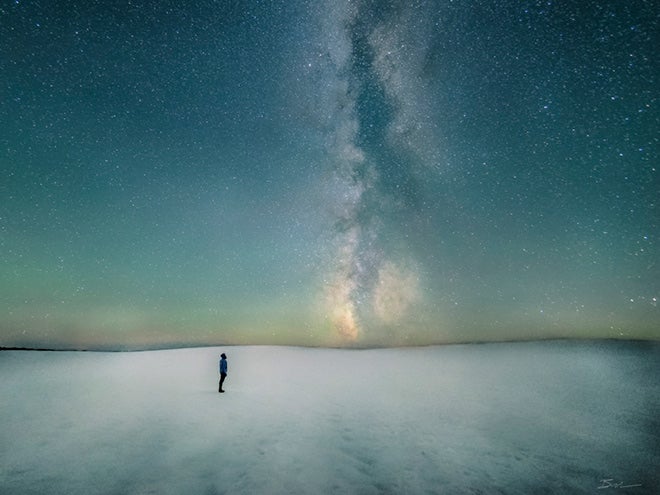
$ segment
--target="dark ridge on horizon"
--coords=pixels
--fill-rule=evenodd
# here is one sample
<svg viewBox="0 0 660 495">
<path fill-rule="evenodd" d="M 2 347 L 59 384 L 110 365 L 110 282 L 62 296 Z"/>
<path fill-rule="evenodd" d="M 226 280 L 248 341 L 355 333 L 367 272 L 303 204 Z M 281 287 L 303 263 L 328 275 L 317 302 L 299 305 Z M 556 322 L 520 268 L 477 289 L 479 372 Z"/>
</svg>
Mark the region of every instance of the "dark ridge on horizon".
<svg viewBox="0 0 660 495">
<path fill-rule="evenodd" d="M 27 351 L 50 352 L 111 352 L 115 353 L 126 352 L 139 352 L 164 350 L 180 349 L 202 347 L 217 347 L 214 345 L 203 346 L 195 345 L 171 345 L 166 346 L 152 346 L 124 348 L 114 347 L 91 347 L 87 348 L 65 347 L 56 348 L 44 347 L 34 347 L 4 346 L 0 346 L 0 351 Z"/>
<path fill-rule="evenodd" d="M 150 346 L 131 348 L 68 348 L 24 347 L 0 346 L 0 351 L 26 351 L 49 352 L 109 352 L 113 353 L 132 352 L 142 352 L 185 349 L 220 347 L 288 347 L 308 349 L 360 350 L 374 350 L 403 349 L 468 345 L 484 345 L 538 343 L 613 343 L 660 344 L 660 339 L 628 339 L 608 337 L 609 338 L 547 338 L 527 339 L 464 341 L 410 345 L 380 346 L 325 346 L 266 344 L 227 344 L 193 345 Z"/>
</svg>

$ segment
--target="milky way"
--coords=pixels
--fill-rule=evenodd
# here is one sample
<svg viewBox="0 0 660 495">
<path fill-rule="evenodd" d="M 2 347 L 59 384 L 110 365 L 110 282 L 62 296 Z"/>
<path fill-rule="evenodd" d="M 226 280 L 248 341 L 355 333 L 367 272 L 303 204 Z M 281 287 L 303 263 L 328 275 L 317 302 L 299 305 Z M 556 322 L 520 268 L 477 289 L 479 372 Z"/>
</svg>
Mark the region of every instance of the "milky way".
<svg viewBox="0 0 660 495">
<path fill-rule="evenodd" d="M 37 3 L 18 1 L 0 7 L 0 196 L 0 346 L 115 348 L 236 343 L 369 346 L 544 338 L 658 338 L 660 329 L 658 243 L 658 36 L 659 18 L 652 2 L 456 2 L 448 1 L 138 2 Z"/>
</svg>

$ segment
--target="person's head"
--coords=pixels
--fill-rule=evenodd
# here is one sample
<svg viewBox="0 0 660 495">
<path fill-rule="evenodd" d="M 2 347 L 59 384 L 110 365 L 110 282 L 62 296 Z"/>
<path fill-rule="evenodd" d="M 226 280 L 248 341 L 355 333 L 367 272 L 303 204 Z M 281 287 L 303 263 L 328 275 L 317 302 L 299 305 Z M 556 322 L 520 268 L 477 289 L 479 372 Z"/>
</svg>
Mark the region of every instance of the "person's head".
<svg viewBox="0 0 660 495">
<path fill-rule="evenodd" d="M 222 353 L 221 356 L 221 358 L 226 359 L 226 357 L 227 357 L 225 353 Z"/>
</svg>

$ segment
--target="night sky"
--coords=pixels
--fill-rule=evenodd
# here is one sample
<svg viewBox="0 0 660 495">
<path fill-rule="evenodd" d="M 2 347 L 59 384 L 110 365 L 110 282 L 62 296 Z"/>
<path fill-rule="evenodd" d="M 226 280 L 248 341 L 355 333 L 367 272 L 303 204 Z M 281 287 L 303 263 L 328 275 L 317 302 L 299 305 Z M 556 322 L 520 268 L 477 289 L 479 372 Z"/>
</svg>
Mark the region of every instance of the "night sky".
<svg viewBox="0 0 660 495">
<path fill-rule="evenodd" d="M 658 249 L 660 216 L 659 4 L 635 0 L 517 1 L 354 1 L 340 0 L 216 1 L 14 1 L 0 2 L 0 342 L 2 346 L 114 349 L 207 344 L 265 344 L 373 346 L 543 338 L 660 338 L 660 270 Z"/>
</svg>

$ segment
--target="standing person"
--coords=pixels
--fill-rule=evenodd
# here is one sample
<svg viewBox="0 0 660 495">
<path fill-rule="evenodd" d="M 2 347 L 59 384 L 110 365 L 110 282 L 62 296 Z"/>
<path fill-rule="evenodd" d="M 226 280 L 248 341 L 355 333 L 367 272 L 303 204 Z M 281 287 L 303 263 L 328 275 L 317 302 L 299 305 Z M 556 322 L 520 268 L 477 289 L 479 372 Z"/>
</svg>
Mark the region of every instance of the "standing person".
<svg viewBox="0 0 660 495">
<path fill-rule="evenodd" d="M 219 371 L 220 375 L 219 388 L 219 393 L 224 393 L 223 387 L 223 383 L 227 375 L 227 362 L 225 353 L 221 353 L 221 358 L 219 362 Z"/>
</svg>

